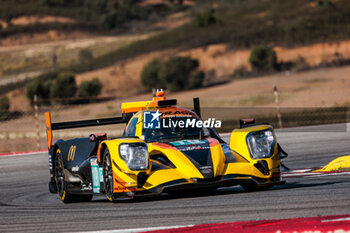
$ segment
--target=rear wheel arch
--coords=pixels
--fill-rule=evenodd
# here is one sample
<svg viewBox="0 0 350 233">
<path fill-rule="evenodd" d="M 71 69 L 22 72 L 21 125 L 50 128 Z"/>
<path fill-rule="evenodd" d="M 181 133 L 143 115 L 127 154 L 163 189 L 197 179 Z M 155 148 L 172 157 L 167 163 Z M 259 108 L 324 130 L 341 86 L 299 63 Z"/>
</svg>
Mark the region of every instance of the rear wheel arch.
<svg viewBox="0 0 350 233">
<path fill-rule="evenodd" d="M 52 149 L 52 153 L 51 158 L 52 164 L 53 174 L 54 176 L 55 166 L 55 162 L 54 164 L 57 155 L 58 149 L 59 151 L 59 146 L 56 144 L 55 144 Z"/>
<path fill-rule="evenodd" d="M 53 149 L 53 162 L 54 166 L 53 167 L 53 174 L 56 186 L 57 193 L 59 197 L 63 203 L 85 202 L 90 202 L 93 196 L 92 194 L 74 194 L 70 193 L 67 186 L 67 182 L 65 180 L 64 170 L 65 164 L 64 166 L 63 156 L 60 150 L 58 145 L 55 145 Z M 60 175 L 58 176 L 56 172 L 58 171 L 59 170 Z M 60 166 L 56 168 L 57 164 L 61 164 Z M 61 178 L 60 182 L 57 180 Z"/>
</svg>

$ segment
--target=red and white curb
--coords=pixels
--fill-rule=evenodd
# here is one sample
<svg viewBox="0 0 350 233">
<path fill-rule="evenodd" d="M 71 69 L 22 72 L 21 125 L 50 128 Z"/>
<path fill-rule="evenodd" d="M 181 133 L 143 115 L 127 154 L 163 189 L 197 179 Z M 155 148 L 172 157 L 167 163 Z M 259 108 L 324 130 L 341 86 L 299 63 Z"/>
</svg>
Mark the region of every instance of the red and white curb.
<svg viewBox="0 0 350 233">
<path fill-rule="evenodd" d="M 41 153 L 48 153 L 48 151 L 46 150 L 38 150 L 40 151 L 35 151 L 19 152 L 4 153 L 0 153 L 0 157 L 12 156 L 23 155 L 29 155 Z"/>
<path fill-rule="evenodd" d="M 137 228 L 125 229 L 107 230 L 96 231 L 92 231 L 84 232 L 84 233 L 124 233 L 143 232 L 150 232 L 160 230 L 169 230 L 169 231 L 180 228 L 191 227 L 196 226 L 194 225 L 183 225 L 179 226 L 172 226 L 154 227 Z M 82 233 L 83 233 L 83 232 L 79 232 Z"/>
<path fill-rule="evenodd" d="M 350 171 L 312 171 L 314 170 L 318 170 L 314 168 L 315 169 L 304 169 L 292 170 L 287 172 L 283 172 L 282 175 L 282 177 L 287 178 L 308 177 L 316 177 L 325 176 L 329 176 L 334 175 L 332 176 L 341 175 L 350 174 Z"/>
<path fill-rule="evenodd" d="M 224 223 L 204 224 L 184 227 L 158 230 L 144 231 L 145 232 L 150 232 L 161 233 L 170 232 L 174 233 L 181 232 L 209 232 L 213 233 L 220 232 L 220 233 L 225 232 L 239 233 L 243 232 L 250 233 L 260 232 L 289 233 L 350 233 L 350 215 L 334 215 L 332 216 L 298 218 L 271 220 L 251 221 Z M 123 232 L 129 232 L 127 229 Z"/>
</svg>

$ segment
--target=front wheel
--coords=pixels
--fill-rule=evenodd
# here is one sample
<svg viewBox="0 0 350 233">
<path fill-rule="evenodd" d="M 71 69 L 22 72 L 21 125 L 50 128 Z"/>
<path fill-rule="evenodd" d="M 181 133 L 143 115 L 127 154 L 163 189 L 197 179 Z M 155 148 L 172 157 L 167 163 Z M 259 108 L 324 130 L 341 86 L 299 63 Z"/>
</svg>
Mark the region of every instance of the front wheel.
<svg viewBox="0 0 350 233">
<path fill-rule="evenodd" d="M 103 170 L 103 183 L 105 192 L 108 199 L 113 202 L 114 201 L 113 196 L 113 173 L 111 159 L 109 150 L 106 148 L 103 155 L 103 160 L 102 164 Z"/>
<path fill-rule="evenodd" d="M 80 195 L 72 194 L 67 191 L 67 184 L 65 180 L 64 168 L 62 156 L 58 149 L 55 158 L 54 163 L 55 167 L 54 178 L 55 179 L 57 192 L 59 197 L 63 203 L 83 202 L 87 202 L 92 200 L 93 195 L 87 194 L 89 195 Z"/>
</svg>

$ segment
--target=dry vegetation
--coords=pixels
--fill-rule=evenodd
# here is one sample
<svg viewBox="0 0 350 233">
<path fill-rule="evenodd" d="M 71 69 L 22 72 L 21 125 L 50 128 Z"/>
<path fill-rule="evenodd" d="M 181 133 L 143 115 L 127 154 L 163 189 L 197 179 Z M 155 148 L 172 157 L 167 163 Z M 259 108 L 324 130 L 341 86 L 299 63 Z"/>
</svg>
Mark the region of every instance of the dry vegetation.
<svg viewBox="0 0 350 233">
<path fill-rule="evenodd" d="M 297 73 L 293 71 L 246 79 L 231 79 L 236 70 L 252 70 L 248 60 L 251 47 L 256 44 L 274 45 L 279 62 L 294 62 L 298 66 L 316 67 L 321 64 L 341 59 L 350 60 L 350 42 L 348 34 L 344 27 L 350 19 L 345 12 L 350 5 L 347 1 L 334 1 L 329 9 L 317 7 L 317 1 L 311 1 L 307 4 L 300 0 L 295 3 L 284 1 L 248 1 L 239 5 L 236 1 L 220 3 L 215 16 L 217 20 L 215 24 L 204 27 L 198 27 L 190 20 L 200 11 L 207 8 L 199 6 L 190 15 L 185 12 L 177 12 L 166 17 L 148 22 L 133 22 L 133 29 L 139 34 L 128 36 L 98 36 L 90 31 L 78 30 L 58 30 L 38 31 L 34 30 L 29 33 L 13 33 L 0 40 L 0 77 L 30 70 L 44 70 L 52 66 L 52 55 L 56 52 L 58 64 L 64 67 L 77 62 L 79 51 L 86 48 L 90 49 L 96 59 L 97 67 L 105 67 L 76 75 L 77 84 L 98 76 L 103 85 L 102 96 L 114 95 L 120 99 L 107 102 L 69 107 L 64 109 L 52 109 L 54 122 L 120 115 L 119 108 L 121 102 L 149 99 L 149 94 L 139 95 L 144 90 L 139 79 L 143 66 L 153 58 L 164 60 L 173 55 L 188 56 L 198 59 L 200 67 L 206 74 L 205 84 L 227 83 L 196 90 L 168 94 L 168 98 L 177 98 L 180 105 L 191 106 L 192 97 L 200 97 L 202 107 L 274 107 L 272 84 L 276 82 L 279 90 L 282 107 L 326 107 L 350 105 L 350 67 L 320 69 Z M 20 27 L 50 24 L 74 24 L 77 20 L 66 12 L 67 17 L 47 15 L 43 16 L 31 15 L 16 17 L 11 20 L 12 25 Z M 0 136 L 6 139 L 10 138 L 9 133 L 28 132 L 35 132 L 33 117 L 28 116 L 6 122 L 0 123 Z M 30 138 L 10 140 L 0 140 L 0 152 L 28 150 L 33 148 L 34 140 Z M 31 107 L 21 88 L 7 94 L 10 98 L 11 110 L 29 111 Z M 164 3 L 164 0 L 147 0 L 144 5 Z M 40 131 L 45 139 L 43 117 L 41 113 L 40 120 Z M 159 31 L 155 37 L 150 33 L 140 34 L 140 31 Z M 122 126 L 113 127 L 114 134 L 121 132 Z M 6 21 L 0 21 L 2 29 L 8 29 Z M 300 8 L 290 9 L 291 3 L 300 4 Z M 110 131 L 108 126 L 91 131 Z M 194 1 L 184 1 L 184 5 L 192 5 Z M 344 12 L 338 9 L 343 2 Z M 284 14 L 282 9 L 288 9 L 288 13 Z M 84 134 L 88 135 L 90 131 L 84 130 Z M 205 1 L 208 7 L 211 1 Z M 330 29 L 335 33 L 329 34 Z M 326 40 L 323 33 L 327 33 Z"/>
<path fill-rule="evenodd" d="M 202 107 L 274 107 L 274 101 L 272 84 L 276 81 L 281 99 L 281 107 L 319 107 L 346 106 L 350 105 L 350 79 L 347 77 L 350 72 L 350 67 L 343 67 L 341 68 L 332 68 L 315 70 L 297 73 L 291 73 L 288 77 L 283 73 L 274 75 L 233 81 L 226 84 L 191 91 L 172 93 L 168 93 L 168 98 L 178 98 L 179 105 L 192 106 L 192 97 L 200 97 Z M 51 108 L 54 121 L 64 121 L 105 117 L 120 115 L 120 106 L 121 102 L 130 101 L 138 101 L 151 98 L 151 94 L 144 94 L 124 99 L 120 99 L 102 103 L 76 106 L 64 109 Z M 32 132 L 35 136 L 34 119 L 31 115 L 16 120 L 0 123 L 1 135 L 10 133 L 27 132 Z M 28 138 L 26 139 L 17 139 L 12 143 L 7 143 L 8 140 L 0 140 L 0 152 L 19 151 L 35 149 L 35 144 L 33 139 Z M 107 127 L 78 130 L 86 136 L 90 133 L 104 131 L 109 132 L 114 131 L 110 135 L 116 136 L 122 132 L 122 126 L 112 126 Z M 45 131 L 43 113 L 40 116 L 40 130 L 42 138 L 42 149 L 45 149 Z M 67 132 L 77 132 L 75 129 Z M 22 143 L 20 147 L 16 146 L 18 143 Z M 237 119 L 243 116 L 237 115 Z"/>
<path fill-rule="evenodd" d="M 206 71 L 206 83 L 213 83 L 223 81 L 230 81 L 230 78 L 237 69 L 243 68 L 249 70 L 251 69 L 248 59 L 250 51 L 246 50 L 231 50 L 224 44 L 209 46 L 205 48 L 192 49 L 187 51 L 168 50 L 160 52 L 155 52 L 129 59 L 125 61 L 119 62 L 112 66 L 76 75 L 77 84 L 79 84 L 84 80 L 89 80 L 98 76 L 103 85 L 102 96 L 116 96 L 121 98 L 131 96 L 139 93 L 142 88 L 140 80 L 140 75 L 143 67 L 147 62 L 156 57 L 163 60 L 172 55 L 177 55 L 190 56 L 199 60 L 200 65 L 200 69 Z M 328 43 L 305 46 L 289 49 L 278 47 L 276 49 L 279 61 L 290 61 L 299 62 L 300 56 L 309 67 L 317 66 L 324 62 L 328 62 L 335 59 L 339 56 L 345 59 L 350 58 L 350 41 L 343 41 L 336 43 L 328 44 Z M 72 42 L 64 46 L 71 49 L 61 50 L 71 55 L 77 52 L 83 46 L 90 46 L 99 41 L 99 44 L 94 45 L 97 51 L 103 41 L 117 44 L 122 42 L 124 38 L 100 38 Z M 13 91 L 8 94 L 11 100 L 11 109 L 25 111 L 30 107 L 28 101 L 24 96 L 24 89 Z M 303 87 L 294 87 L 295 92 L 300 92 L 309 89 L 308 85 Z M 239 105 L 249 104 L 253 101 L 241 100 Z M 267 99 L 256 98 L 261 102 L 266 103 Z M 34 49 L 29 49 L 25 52 L 29 55 L 29 50 L 34 51 L 39 51 Z M 60 44 L 64 45 L 64 42 L 56 42 L 56 46 Z M 53 44 L 47 47 L 48 50 L 55 45 Z M 132 39 L 126 36 L 125 41 Z"/>
<path fill-rule="evenodd" d="M 190 56 L 199 60 L 200 65 L 200 69 L 206 71 L 207 82 L 217 82 L 221 80 L 229 80 L 226 78 L 230 76 L 238 69 L 243 68 L 249 70 L 251 69 L 248 59 L 250 52 L 249 50 L 232 50 L 225 44 L 213 45 L 202 48 L 193 49 L 186 51 L 169 50 L 160 52 L 155 52 L 140 56 L 117 63 L 113 66 L 77 75 L 78 84 L 83 80 L 88 80 L 94 77 L 98 76 L 104 85 L 103 93 L 110 94 L 115 94 L 121 96 L 125 96 L 136 93 L 141 88 L 140 80 L 140 76 L 143 66 L 149 61 L 156 57 L 161 59 L 165 59 L 170 56 L 177 55 Z M 309 46 L 298 47 L 291 49 L 287 49 L 280 47 L 276 48 L 278 60 L 286 62 L 294 62 L 298 63 L 298 59 L 302 57 L 307 66 L 315 67 L 324 62 L 328 62 L 336 59 L 339 54 L 345 59 L 350 58 L 350 41 L 344 41 L 331 44 L 326 43 L 322 44 L 321 43 Z"/>
</svg>

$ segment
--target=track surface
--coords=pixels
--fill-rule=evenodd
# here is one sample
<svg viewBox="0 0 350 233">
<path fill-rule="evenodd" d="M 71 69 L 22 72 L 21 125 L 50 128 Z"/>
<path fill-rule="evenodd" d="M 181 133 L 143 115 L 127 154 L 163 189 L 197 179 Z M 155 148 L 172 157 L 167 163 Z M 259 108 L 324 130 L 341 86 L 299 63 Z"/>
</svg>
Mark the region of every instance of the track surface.
<svg viewBox="0 0 350 233">
<path fill-rule="evenodd" d="M 49 194 L 47 185 L 49 178 L 47 155 L 45 153 L 37 154 L 16 156 L 0 157 L 0 232 L 15 231 L 31 232 L 36 231 L 46 232 L 69 231 L 83 231 L 117 229 L 140 228 L 208 223 L 288 218 L 340 214 L 350 214 L 350 175 L 343 174 L 334 176 L 287 178 L 287 185 L 277 186 L 270 190 L 250 193 L 246 193 L 239 187 L 220 189 L 209 194 L 197 195 L 188 195 L 181 197 L 172 197 L 165 195 L 157 199 L 149 199 L 142 201 L 130 201 L 115 203 L 111 203 L 103 197 L 95 197 L 91 203 L 63 204 L 55 194 Z M 277 132 L 278 139 L 283 148 L 289 153 L 289 157 L 284 161 L 285 165 L 293 169 L 323 166 L 336 157 L 350 154 L 350 132 L 333 132 L 330 126 L 325 132 L 287 132 L 283 130 Z M 313 131 L 325 128 L 303 128 L 302 131 Z"/>
</svg>

